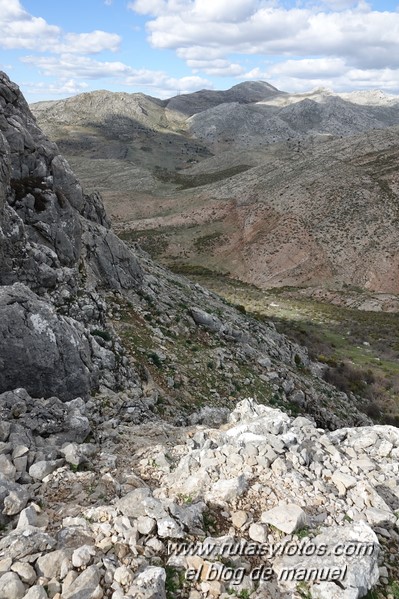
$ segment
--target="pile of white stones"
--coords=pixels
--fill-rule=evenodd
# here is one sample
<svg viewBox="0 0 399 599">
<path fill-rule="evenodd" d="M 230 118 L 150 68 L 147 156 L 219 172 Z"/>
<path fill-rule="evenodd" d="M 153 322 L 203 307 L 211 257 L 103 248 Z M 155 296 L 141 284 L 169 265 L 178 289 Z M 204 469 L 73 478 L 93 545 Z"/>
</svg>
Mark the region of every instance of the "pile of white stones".
<svg viewBox="0 0 399 599">
<path fill-rule="evenodd" d="M 305 417 L 291 418 L 282 412 L 245 399 L 230 415 L 229 422 L 217 429 L 198 426 L 178 431 L 183 443 L 148 444 L 133 455 L 127 455 L 129 426 L 114 447 L 115 453 L 106 453 L 93 443 L 64 443 L 59 450 L 63 458 L 54 459 L 48 472 L 35 473 L 41 463 L 33 463 L 19 486 L 27 491 L 14 497 L 22 444 L 14 446 L 11 439 L 2 442 L 0 457 L 0 499 L 9 521 L 0 541 L 0 599 L 80 599 L 123 598 L 154 599 L 227 597 L 292 599 L 301 597 L 354 599 L 365 596 L 372 587 L 384 589 L 398 574 L 399 430 L 389 426 L 374 426 L 325 432 Z M 99 482 L 110 492 L 90 497 L 89 486 Z M 89 463 L 92 468 L 80 471 L 80 465 Z M 45 498 L 45 504 L 35 501 L 35 496 Z M 11 515 L 10 506 L 21 502 Z M 107 451 L 114 441 L 108 440 Z"/>
</svg>

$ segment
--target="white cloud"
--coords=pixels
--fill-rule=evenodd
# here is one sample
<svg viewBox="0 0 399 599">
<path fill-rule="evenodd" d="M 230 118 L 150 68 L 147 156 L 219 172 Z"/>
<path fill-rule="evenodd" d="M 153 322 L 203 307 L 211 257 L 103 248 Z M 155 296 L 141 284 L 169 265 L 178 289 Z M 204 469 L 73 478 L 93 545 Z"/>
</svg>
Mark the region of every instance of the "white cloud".
<svg viewBox="0 0 399 599">
<path fill-rule="evenodd" d="M 98 53 L 104 50 L 109 50 L 114 52 L 118 50 L 121 40 L 119 35 L 97 30 L 90 33 L 82 33 L 78 34 L 74 33 L 69 33 L 64 36 L 64 43 L 55 49 L 57 52 L 62 53 L 67 51 L 80 54 L 91 54 Z"/>
<path fill-rule="evenodd" d="M 63 54 L 58 57 L 50 56 L 38 56 L 34 55 L 23 57 L 22 62 L 33 65 L 39 68 L 42 74 L 46 76 L 54 76 L 62 78 L 71 78 L 69 77 L 92 79 L 123 76 L 127 76 L 132 69 L 123 63 L 117 61 L 107 62 L 97 61 L 91 58 L 72 54 Z"/>
<path fill-rule="evenodd" d="M 31 83 L 27 83 L 23 86 L 33 95 L 37 95 L 58 96 L 72 95 L 84 92 L 89 88 L 88 84 L 81 81 L 77 81 L 72 78 L 61 83 L 53 84 L 43 82 Z"/>
<path fill-rule="evenodd" d="M 108 79 L 126 87 L 134 87 L 141 86 L 149 89 L 152 94 L 158 94 L 163 97 L 168 97 L 178 92 L 187 93 L 205 87 L 212 87 L 212 83 L 208 80 L 197 76 L 193 76 L 178 78 L 171 77 L 163 71 L 156 71 L 144 69 L 135 69 L 121 62 L 116 61 L 102 62 L 88 57 L 65 54 L 58 57 L 50 56 L 27 56 L 22 59 L 24 63 L 35 65 L 44 76 L 54 76 L 64 81 L 72 80 L 75 82 L 81 79 L 86 80 Z"/>
<path fill-rule="evenodd" d="M 322 5 L 323 5 L 335 11 L 339 11 L 358 6 L 368 7 L 369 5 L 364 2 L 359 3 L 357 0 L 322 0 Z"/>
<path fill-rule="evenodd" d="M 187 59 L 187 65 L 192 69 L 194 73 L 198 73 L 200 71 L 213 76 L 238 76 L 244 74 L 244 68 L 240 65 L 236 63 L 231 63 L 228 61 L 223 59 L 207 60 L 195 60 Z"/>
<path fill-rule="evenodd" d="M 43 43 L 45 48 L 57 42 L 61 32 L 60 28 L 56 26 L 50 25 L 41 17 L 33 17 L 26 11 L 22 7 L 19 0 L 0 0 L 0 46 L 6 49 L 21 48 L 32 49 Z"/>
<path fill-rule="evenodd" d="M 179 3 L 179 0 L 136 0 L 128 3 L 128 8 L 131 10 L 144 15 L 152 15 L 157 16 L 163 14 L 177 14 L 186 8 L 188 4 L 184 5 L 183 1 Z"/>
<path fill-rule="evenodd" d="M 178 48 L 176 51 L 177 56 L 188 62 L 190 60 L 195 60 L 210 61 L 222 58 L 224 57 L 225 53 L 222 48 L 208 48 L 205 55 L 203 46 L 192 45 L 187 47 Z"/>
<path fill-rule="evenodd" d="M 343 59 L 337 58 L 289 60 L 274 64 L 264 70 L 257 68 L 245 73 L 243 77 L 247 79 L 265 79 L 270 81 L 281 90 L 293 92 L 304 92 L 314 88 L 328 88 L 338 92 L 347 90 L 382 89 L 394 92 L 399 90 L 399 69 L 361 69 L 351 68 Z"/>
<path fill-rule="evenodd" d="M 60 27 L 48 24 L 43 18 L 30 15 L 22 6 L 19 0 L 0 0 L 0 47 L 7 49 L 22 49 L 37 50 L 43 52 L 63 53 L 67 52 L 94 54 L 104 50 L 117 51 L 121 40 L 119 35 L 96 30 L 88 33 L 64 33 Z"/>
<path fill-rule="evenodd" d="M 340 58 L 322 58 L 320 59 L 312 59 L 288 60 L 277 64 L 268 69 L 267 74 L 269 77 L 284 76 L 293 77 L 301 79 L 311 80 L 316 78 L 319 79 L 325 77 L 333 78 L 341 75 L 347 68 L 344 60 Z"/>
<path fill-rule="evenodd" d="M 231 23 L 241 22 L 250 17 L 256 10 L 259 5 L 258 0 L 196 0 L 192 13 L 194 17 L 200 21 L 222 22 L 226 23 L 233 22 Z"/>
<path fill-rule="evenodd" d="M 353 68 L 370 69 L 394 68 L 399 65 L 399 12 L 373 11 L 364 0 L 356 2 L 349 0 L 320 0 L 318 7 L 307 4 L 291 8 L 284 8 L 277 3 L 260 0 L 194 0 L 182 3 L 177 0 L 137 0 L 129 5 L 132 10 L 152 16 L 147 23 L 149 40 L 156 49 L 172 49 L 192 67 L 192 61 L 203 61 L 199 69 L 212 75 L 212 61 L 216 59 L 227 59 L 229 55 L 238 54 L 271 56 L 312 57 L 326 56 L 346 60 Z"/>
</svg>

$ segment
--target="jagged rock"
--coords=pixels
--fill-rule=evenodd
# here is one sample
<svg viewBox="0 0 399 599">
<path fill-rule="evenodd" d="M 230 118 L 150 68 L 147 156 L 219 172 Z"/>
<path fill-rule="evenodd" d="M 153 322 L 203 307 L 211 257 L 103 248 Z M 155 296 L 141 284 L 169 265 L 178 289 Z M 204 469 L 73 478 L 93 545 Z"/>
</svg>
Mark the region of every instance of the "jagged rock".
<svg viewBox="0 0 399 599">
<path fill-rule="evenodd" d="M 9 571 L 10 571 L 12 564 L 12 559 L 10 558 L 5 558 L 0 560 L 0 575 L 1 575 Z"/>
<path fill-rule="evenodd" d="M 113 232 L 99 225 L 95 225 L 87 221 L 84 225 L 83 241 L 84 245 L 83 250 L 87 266 L 88 285 L 110 288 L 116 290 L 139 288 L 142 281 L 142 272 L 137 260 L 129 249 L 117 238 Z"/>
<path fill-rule="evenodd" d="M 146 499 L 151 496 L 151 490 L 148 488 L 140 488 L 132 491 L 117 501 L 117 506 L 122 514 L 128 517 L 136 518 L 146 515 L 144 507 L 142 506 L 142 502 Z"/>
<path fill-rule="evenodd" d="M 20 487 L 16 490 L 12 490 L 4 500 L 4 505 L 3 514 L 10 516 L 16 515 L 24 509 L 29 499 L 29 495 L 27 491 L 22 487 Z"/>
<path fill-rule="evenodd" d="M 17 86 L 9 81 L 5 73 L 0 73 L 0 99 L 0 285 L 4 286 L 0 294 L 0 392 L 24 386 L 32 395 L 48 397 L 55 394 L 64 401 L 82 394 L 85 398 L 98 384 L 98 369 L 108 384 L 118 386 L 115 376 L 106 370 L 117 371 L 116 378 L 125 376 L 125 370 L 111 351 L 102 350 L 81 323 L 83 313 L 77 313 L 74 319 L 67 319 L 55 312 L 52 302 L 57 294 L 71 301 L 77 297 L 77 292 L 91 293 L 97 287 L 117 289 L 139 288 L 142 280 L 142 272 L 135 256 L 110 230 L 99 194 L 84 195 L 80 185 L 65 159 L 60 155 L 56 146 L 48 141 L 37 126 Z M 91 325 L 103 326 L 94 310 Z M 13 283 L 26 285 L 31 291 L 20 286 L 12 287 Z M 44 297 L 48 292 L 53 294 L 53 298 Z"/>
<path fill-rule="evenodd" d="M 155 530 L 156 526 L 156 520 L 152 518 L 145 516 L 140 516 L 137 520 L 137 528 L 140 534 L 146 535 L 150 534 Z"/>
<path fill-rule="evenodd" d="M 43 396 L 56 395 L 62 399 L 68 400 L 82 394 L 88 394 L 90 389 L 96 384 L 93 369 L 90 346 L 82 326 L 57 314 L 51 304 L 40 299 L 24 285 L 17 283 L 11 287 L 0 287 L 0 391 L 4 392 L 22 386 L 31 394 L 38 397 Z"/>
<path fill-rule="evenodd" d="M 0 539 L 0 558 L 6 557 L 10 557 L 14 560 L 20 560 L 26 556 L 51 550 L 56 544 L 55 539 L 49 535 L 43 532 L 33 529 L 21 531 L 22 530 L 17 530 L 12 532 L 6 536 Z"/>
<path fill-rule="evenodd" d="M 15 479 L 16 469 L 9 458 L 5 455 L 4 454 L 0 454 L 0 475 L 7 479 L 13 480 Z"/>
<path fill-rule="evenodd" d="M 223 479 L 216 482 L 205 496 L 208 501 L 217 503 L 231 501 L 243 494 L 247 488 L 248 484 L 245 476 L 241 475 L 240 476 L 232 479 Z"/>
<path fill-rule="evenodd" d="M 125 587 L 129 586 L 132 584 L 134 576 L 133 573 L 130 568 L 128 568 L 125 566 L 121 566 L 117 568 L 116 569 L 113 576 L 115 581 L 121 585 Z"/>
<path fill-rule="evenodd" d="M 222 326 L 222 322 L 216 316 L 209 314 L 203 310 L 196 308 L 191 308 L 190 312 L 196 324 L 200 325 L 206 328 L 212 332 L 218 332 Z"/>
<path fill-rule="evenodd" d="M 317 599 L 358 599 L 359 595 L 358 589 L 353 588 L 347 589 L 343 589 L 334 582 L 322 582 L 312 587 L 312 598 Z"/>
<path fill-rule="evenodd" d="M 8 438 L 10 433 L 11 425 L 10 423 L 6 421 L 2 421 L 1 423 L 0 421 L 0 442 L 6 442 Z"/>
<path fill-rule="evenodd" d="M 251 539 L 259 543 L 267 543 L 268 528 L 264 525 L 257 523 L 253 523 L 249 528 L 248 534 Z"/>
<path fill-rule="evenodd" d="M 233 512 L 231 516 L 232 522 L 235 527 L 239 529 L 243 527 L 246 523 L 248 519 L 248 514 L 243 510 L 238 510 L 240 511 Z"/>
<path fill-rule="evenodd" d="M 180 505 L 173 502 L 168 507 L 171 514 L 182 526 L 185 530 L 192 534 L 202 534 L 203 524 L 203 514 L 207 506 L 203 501 L 197 501 L 188 505 Z"/>
<path fill-rule="evenodd" d="M 185 536 L 182 529 L 173 518 L 169 517 L 165 517 L 157 520 L 157 526 L 158 534 L 160 538 L 182 538 Z"/>
<path fill-rule="evenodd" d="M 96 552 L 94 547 L 89 545 L 85 545 L 76 549 L 75 549 L 72 555 L 72 565 L 76 568 L 80 568 L 83 566 L 87 566 L 92 560 L 93 556 L 95 556 Z"/>
<path fill-rule="evenodd" d="M 347 489 L 354 487 L 356 484 L 356 478 L 348 474 L 337 471 L 332 475 L 332 480 L 337 487 L 339 491 L 340 495 L 345 495 Z"/>
<path fill-rule="evenodd" d="M 29 506 L 28 508 L 22 510 L 19 517 L 17 527 L 15 528 L 22 530 L 26 528 L 27 526 L 31 526 L 35 527 L 37 523 L 37 514 L 33 507 Z"/>
<path fill-rule="evenodd" d="M 88 460 L 85 454 L 85 449 L 80 445 L 76 443 L 71 443 L 64 446 L 61 450 L 61 452 L 64 456 L 66 461 L 70 464 L 77 467 L 82 464 L 87 463 Z"/>
</svg>

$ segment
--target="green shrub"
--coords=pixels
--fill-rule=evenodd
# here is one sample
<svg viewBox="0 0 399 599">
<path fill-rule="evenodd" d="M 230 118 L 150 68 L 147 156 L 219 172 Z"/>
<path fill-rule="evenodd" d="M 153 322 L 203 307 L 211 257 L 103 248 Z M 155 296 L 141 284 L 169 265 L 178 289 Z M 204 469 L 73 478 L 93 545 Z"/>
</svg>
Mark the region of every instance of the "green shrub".
<svg viewBox="0 0 399 599">
<path fill-rule="evenodd" d="M 96 329 L 90 332 L 94 336 L 100 337 L 101 338 L 105 341 L 108 342 L 112 340 L 112 336 L 111 335 L 108 331 Z"/>
</svg>

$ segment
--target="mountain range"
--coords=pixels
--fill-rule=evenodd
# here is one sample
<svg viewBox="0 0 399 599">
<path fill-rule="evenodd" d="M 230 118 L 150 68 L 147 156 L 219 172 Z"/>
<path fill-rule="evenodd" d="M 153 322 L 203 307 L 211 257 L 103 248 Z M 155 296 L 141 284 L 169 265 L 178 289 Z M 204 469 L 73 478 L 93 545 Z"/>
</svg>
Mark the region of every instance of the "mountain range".
<svg viewBox="0 0 399 599">
<path fill-rule="evenodd" d="M 399 289 L 398 222 L 399 212 L 397 166 L 399 147 L 399 98 L 376 91 L 335 94 L 325 89 L 299 94 L 284 93 L 265 82 L 245 82 L 225 91 L 206 90 L 162 100 L 139 94 L 114 93 L 102 91 L 83 94 L 64 100 L 34 104 L 31 108 L 43 130 L 57 143 L 88 189 L 100 191 L 117 230 L 127 241 L 138 241 L 165 264 L 184 271 L 206 269 L 217 274 L 223 273 L 263 288 L 280 286 L 323 287 L 335 289 L 348 285 L 385 293 L 397 293 Z"/>
</svg>

